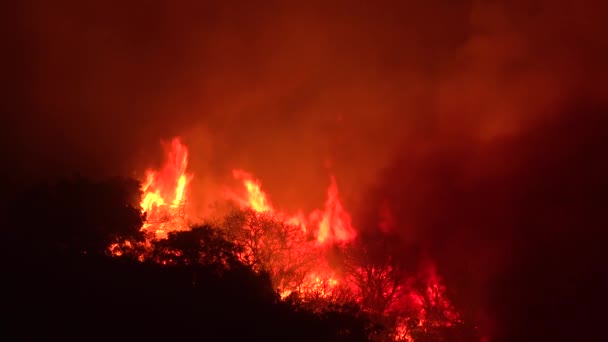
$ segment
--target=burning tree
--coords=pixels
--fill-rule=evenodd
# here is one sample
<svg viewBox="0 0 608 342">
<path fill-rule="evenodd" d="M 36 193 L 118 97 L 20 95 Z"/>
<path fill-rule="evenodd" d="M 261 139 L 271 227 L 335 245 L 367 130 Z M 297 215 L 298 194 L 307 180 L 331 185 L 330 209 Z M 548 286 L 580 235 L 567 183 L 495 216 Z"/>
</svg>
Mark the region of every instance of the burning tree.
<svg viewBox="0 0 608 342">
<path fill-rule="evenodd" d="M 416 341 L 437 340 L 438 336 L 446 336 L 445 330 L 462 325 L 459 315 L 446 296 L 446 289 L 432 264 L 420 264 L 403 249 L 404 244 L 395 236 L 387 232 L 372 231 L 361 235 L 352 242 L 342 245 L 337 249 L 345 280 L 356 292 L 358 301 L 366 312 L 370 313 L 374 320 L 383 324 L 388 329 L 374 337 L 379 341 Z"/>
<path fill-rule="evenodd" d="M 426 341 L 437 340 L 438 336 L 446 335 L 444 331 L 459 327 L 463 327 L 463 322 L 458 313 L 446 296 L 446 288 L 437 274 L 434 265 L 429 264 L 408 281 L 406 289 L 408 294 L 396 307 L 396 311 L 408 319 L 402 322 L 407 328 L 409 335 L 413 337 L 415 341 Z"/>
<path fill-rule="evenodd" d="M 335 271 L 328 265 L 326 255 L 327 248 L 333 244 L 348 241 L 355 237 L 356 233 L 351 224 L 350 215 L 344 209 L 339 198 L 337 185 L 334 177 L 330 177 L 330 185 L 327 192 L 327 198 L 324 210 L 315 210 L 306 217 L 301 211 L 293 215 L 276 210 L 263 190 L 260 182 L 244 171 L 234 169 L 233 176 L 242 181 L 245 189 L 242 193 L 228 191 L 227 196 L 242 208 L 246 214 L 239 219 L 232 218 L 228 226 L 234 233 L 235 239 L 241 240 L 249 252 L 246 256 L 255 268 L 261 265 L 275 276 L 275 284 L 284 298 L 295 292 L 299 293 L 298 298 L 309 302 L 321 298 L 336 297 L 338 293 L 346 293 L 338 290 L 342 285 L 335 275 Z"/>
<path fill-rule="evenodd" d="M 264 271 L 270 274 L 274 284 L 280 293 L 285 293 L 301 287 L 306 276 L 318 258 L 315 248 L 309 248 L 314 241 L 304 235 L 301 227 L 284 222 L 271 212 L 256 212 L 251 209 L 233 211 L 225 217 L 223 227 L 227 230 L 228 236 L 243 250 L 238 256 L 243 263 L 250 266 L 255 270 Z"/>
<path fill-rule="evenodd" d="M 346 277 L 356 289 L 361 302 L 364 307 L 376 315 L 382 315 L 392 306 L 403 289 L 403 285 L 409 276 L 404 266 L 391 252 L 395 240 L 378 235 L 374 236 L 368 236 L 357 238 L 351 243 L 340 247 L 342 266 Z"/>
<path fill-rule="evenodd" d="M 324 208 L 305 215 L 301 211 L 293 215 L 279 211 L 271 203 L 260 182 L 244 171 L 234 169 L 233 176 L 242 181 L 244 189 L 240 192 L 227 191 L 227 198 L 240 207 L 227 214 L 219 224 L 187 227 L 184 210 L 187 189 L 191 176 L 186 173 L 187 149 L 176 139 L 171 143 L 166 166 L 160 171 L 149 170 L 142 187 L 143 193 L 141 202 L 142 212 L 147 214 L 147 220 L 142 228 L 148 239 L 140 259 L 147 258 L 166 265 L 210 265 L 224 270 L 237 265 L 245 266 L 257 273 L 268 275 L 273 286 L 283 300 L 321 315 L 341 312 L 360 312 L 387 327 L 382 334 L 375 328 L 368 331 L 378 340 L 422 340 L 444 329 L 460 323 L 458 315 L 445 296 L 445 288 L 432 267 L 425 267 L 423 273 L 403 252 L 403 244 L 386 229 L 357 233 L 352 226 L 350 215 L 341 204 L 335 178 L 331 177 Z M 129 240 L 124 245 L 134 246 Z"/>
</svg>

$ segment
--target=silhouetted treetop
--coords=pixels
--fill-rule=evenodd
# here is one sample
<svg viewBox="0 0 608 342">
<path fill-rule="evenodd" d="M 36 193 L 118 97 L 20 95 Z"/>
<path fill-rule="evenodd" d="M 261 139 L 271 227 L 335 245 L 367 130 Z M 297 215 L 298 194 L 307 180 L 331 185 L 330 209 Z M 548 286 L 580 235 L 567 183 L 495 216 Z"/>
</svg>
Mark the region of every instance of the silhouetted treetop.
<svg viewBox="0 0 608 342">
<path fill-rule="evenodd" d="M 34 244 L 46 250 L 76 250 L 89 253 L 103 253 L 111 243 L 124 238 L 142 242 L 143 236 L 140 230 L 144 218 L 138 205 L 141 194 L 140 183 L 134 179 L 116 178 L 100 181 L 92 181 L 79 177 L 73 179 L 65 180 L 55 183 L 38 185 L 28 190 L 14 202 L 10 215 L 10 221 L 13 228 L 12 235 L 21 244 Z"/>
<path fill-rule="evenodd" d="M 221 230 L 206 224 L 205 225 L 195 226 L 190 230 L 186 231 L 170 232 L 167 239 L 154 241 L 153 259 L 157 261 L 166 264 L 187 265 L 196 264 L 214 266 L 219 266 L 227 268 L 233 267 L 239 264 L 238 255 L 243 250 L 238 245 L 228 240 Z"/>
</svg>

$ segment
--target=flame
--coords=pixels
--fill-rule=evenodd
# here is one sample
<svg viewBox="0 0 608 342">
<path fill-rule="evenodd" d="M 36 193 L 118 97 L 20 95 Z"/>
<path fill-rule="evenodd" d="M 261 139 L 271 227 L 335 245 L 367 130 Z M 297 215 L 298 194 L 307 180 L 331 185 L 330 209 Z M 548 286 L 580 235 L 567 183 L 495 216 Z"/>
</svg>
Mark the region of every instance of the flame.
<svg viewBox="0 0 608 342">
<path fill-rule="evenodd" d="M 242 170 L 234 169 L 233 174 L 234 178 L 242 181 L 246 189 L 246 199 L 239 199 L 235 197 L 240 204 L 248 207 L 257 212 L 274 212 L 274 209 L 271 204 L 266 193 L 261 190 L 261 182 L 253 178 L 252 175 Z"/>
<path fill-rule="evenodd" d="M 150 234 L 151 238 L 157 239 L 166 237 L 168 232 L 185 229 L 185 213 L 183 209 L 186 198 L 187 188 L 193 176 L 186 173 L 188 161 L 188 151 L 185 145 L 182 144 L 179 138 L 175 138 L 168 144 L 163 144 L 167 154 L 167 159 L 162 169 L 158 170 L 147 169 L 146 174 L 146 180 L 142 183 L 143 196 L 140 204 L 143 212 L 148 216 L 142 230 Z"/>
<path fill-rule="evenodd" d="M 305 241 L 307 233 L 313 233 L 316 237 L 313 244 L 299 247 L 304 249 L 308 248 L 310 252 L 320 254 L 321 247 L 332 242 L 346 242 L 356 237 L 356 233 L 351 223 L 350 215 L 343 207 L 340 201 L 338 189 L 335 177 L 330 176 L 330 185 L 327 191 L 327 197 L 324 210 L 315 210 L 307 217 L 300 211 L 291 215 L 276 210 L 269 200 L 269 196 L 262 190 L 262 183 L 244 170 L 234 169 L 233 174 L 234 178 L 242 181 L 244 192 L 240 196 L 231 191 L 227 193 L 228 197 L 245 208 L 250 209 L 258 213 L 270 213 L 275 218 L 286 224 L 301 227 L 300 240 Z M 329 268 L 323 263 L 317 263 L 299 284 L 290 286 L 281 286 L 280 294 L 281 298 L 285 298 L 295 291 L 306 296 L 311 296 L 319 298 L 328 298 L 341 283 Z M 315 230 L 310 232 L 310 228 Z"/>
<path fill-rule="evenodd" d="M 306 297 L 329 298 L 333 295 L 335 290 L 339 287 L 340 283 L 338 279 L 328 273 L 316 272 L 311 272 L 306 276 L 301 285 L 294 289 L 285 289 L 280 292 L 281 299 L 285 299 L 294 292 L 297 292 Z"/>
<path fill-rule="evenodd" d="M 311 216 L 315 218 L 320 216 L 321 218 L 317 233 L 317 240 L 320 244 L 328 241 L 345 242 L 351 240 L 356 237 L 356 233 L 351 224 L 350 214 L 344 210 L 340 201 L 335 177 L 331 176 L 331 183 L 327 191 L 327 198 L 324 211 L 320 213 L 315 211 Z"/>
<path fill-rule="evenodd" d="M 327 191 L 327 197 L 324 210 L 318 210 L 314 211 L 307 217 L 301 212 L 291 215 L 276 211 L 269 200 L 269 196 L 261 189 L 262 184 L 250 174 L 244 171 L 236 169 L 233 173 L 234 178 L 241 180 L 245 189 L 244 195 L 239 196 L 229 191 L 228 196 L 243 207 L 251 209 L 257 212 L 269 212 L 274 214 L 282 219 L 286 223 L 302 227 L 304 232 L 308 231 L 307 227 L 316 226 L 315 234 L 317 242 L 321 244 L 333 242 L 346 242 L 356 238 L 356 232 L 351 223 L 351 219 L 350 215 L 343 207 L 339 198 L 339 193 L 336 181 L 334 175 L 330 176 L 330 185 Z"/>
<path fill-rule="evenodd" d="M 337 301 L 344 293 L 355 295 L 355 300 L 364 303 L 361 291 L 346 275 L 329 267 L 326 247 L 336 243 L 347 244 L 358 236 L 352 224 L 351 216 L 342 205 L 336 179 L 331 175 L 324 207 L 306 215 L 301 211 L 291 214 L 281 212 L 275 208 L 262 188 L 262 183 L 251 174 L 236 168 L 232 173 L 234 178 L 243 182 L 241 191 L 226 191 L 227 198 L 244 208 L 260 215 L 267 215 L 272 220 L 283 224 L 288 227 L 290 241 L 272 241 L 282 239 L 270 234 L 259 241 L 261 246 L 271 246 L 278 243 L 282 254 L 265 265 L 251 266 L 256 270 L 270 270 L 279 295 L 283 299 L 295 293 L 308 300 Z M 147 169 L 142 185 L 143 194 L 140 202 L 142 213 L 146 213 L 146 220 L 142 228 L 148 239 L 143 249 L 150 247 L 149 240 L 166 238 L 169 232 L 188 229 L 184 210 L 192 175 L 187 173 L 188 150 L 178 137 L 164 145 L 167 160 L 160 170 Z M 445 296 L 446 289 L 432 264 L 424 272 L 398 285 L 393 293 L 382 293 L 383 298 L 397 293 L 399 298 L 386 308 L 386 312 L 402 312 L 398 316 L 391 336 L 394 341 L 413 341 L 412 334 L 416 328 L 425 330 L 430 327 L 450 326 L 451 322 L 459 322 L 458 315 Z M 313 261 L 296 265 L 298 275 L 296 281 L 292 278 L 281 278 L 281 273 L 294 265 L 282 259 L 298 258 L 302 256 Z M 385 233 L 393 229 L 395 221 L 388 206 L 383 206 L 380 213 L 381 219 L 379 227 Z M 109 252 L 116 257 L 135 247 L 130 240 L 109 245 Z M 247 249 L 238 256 L 245 262 L 255 259 L 254 250 Z M 161 261 L 162 265 L 174 262 L 170 259 Z M 140 261 L 144 261 L 145 253 L 138 256 Z M 415 317 L 415 323 L 407 320 Z M 382 274 L 379 270 L 371 275 Z"/>
</svg>

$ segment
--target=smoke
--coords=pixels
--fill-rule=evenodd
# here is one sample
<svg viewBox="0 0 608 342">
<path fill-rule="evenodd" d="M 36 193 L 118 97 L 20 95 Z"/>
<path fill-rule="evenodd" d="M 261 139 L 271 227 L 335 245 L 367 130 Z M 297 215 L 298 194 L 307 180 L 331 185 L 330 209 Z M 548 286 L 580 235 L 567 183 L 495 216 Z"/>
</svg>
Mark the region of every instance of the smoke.
<svg viewBox="0 0 608 342">
<path fill-rule="evenodd" d="M 391 230 L 403 240 L 403 253 L 420 250 L 419 258 L 430 257 L 450 287 L 456 306 L 464 310 L 490 334 L 504 334 L 515 339 L 541 339 L 548 336 L 562 336 L 567 328 L 555 329 L 555 324 L 573 325 L 586 324 L 595 318 L 588 312 L 581 311 L 586 307 L 584 293 L 600 293 L 602 288 L 594 276 L 601 265 L 602 230 L 607 224 L 601 199 L 608 189 L 608 163 L 603 156 L 608 140 L 604 132 L 607 122 L 608 107 L 584 106 L 568 106 L 551 120 L 538 122 L 515 135 L 480 144 L 472 140 L 446 144 L 411 142 L 404 154 L 382 173 L 381 180 L 366 194 L 369 203 L 384 203 L 359 211 L 363 228 L 376 230 L 388 205 L 394 223 Z M 562 316 L 547 318 L 549 308 L 558 311 Z M 582 333 L 577 330 L 574 338 Z"/>
<path fill-rule="evenodd" d="M 197 173 L 220 178 L 235 166 L 250 170 L 266 181 L 269 192 L 278 194 L 277 203 L 298 206 L 312 206 L 322 200 L 328 179 L 326 164 L 329 159 L 349 197 L 374 179 L 377 166 L 389 163 L 403 133 L 428 129 L 436 68 L 467 36 L 467 6 L 408 4 L 385 7 L 353 2 L 345 6 L 309 2 L 290 5 L 268 2 L 263 5 L 240 2 L 182 2 L 176 6 L 163 1 L 151 1 L 144 6 L 119 2 L 94 2 L 62 1 L 52 6 L 42 1 L 27 1 L 13 5 L 12 18 L 16 60 L 27 57 L 13 74 L 14 81 L 25 79 L 21 107 L 14 110 L 13 143 L 28 149 L 18 156 L 24 169 L 43 164 L 48 172 L 58 175 L 75 170 L 100 176 L 136 172 L 152 160 L 161 159 L 160 152 L 154 152 L 159 139 L 181 134 L 189 145 L 209 146 L 193 165 L 202 164 Z M 310 189 L 315 189 L 302 203 L 291 203 Z M 432 16 L 445 25 L 439 25 L 423 18 Z M 40 172 L 32 169 L 27 175 L 36 176 Z"/>
<path fill-rule="evenodd" d="M 607 224 L 599 206 L 608 185 L 605 177 L 608 166 L 601 153 L 608 145 L 605 135 L 607 108 L 604 81 L 608 70 L 601 60 L 608 50 L 599 37 L 599 19 L 594 13 L 601 6 L 545 3 L 507 5 L 496 2 L 478 2 L 471 6 L 469 37 L 452 53 L 439 74 L 432 103 L 434 120 L 431 129 L 405 138 L 391 163 L 381 171 L 359 206 L 359 227 L 376 230 L 385 221 L 387 206 L 395 230 L 404 242 L 404 250 L 422 250 L 434 260 L 452 292 L 456 305 L 477 322 L 485 334 L 507 340 L 537 340 L 570 337 L 575 340 L 597 333 L 597 327 L 582 331 L 577 327 L 598 324 L 590 308 L 600 303 L 600 294 L 603 285 L 594 274 L 600 266 L 601 227 Z"/>
<path fill-rule="evenodd" d="M 408 245 L 421 246 L 436 259 L 439 271 L 459 292 L 457 298 L 491 329 L 508 315 L 490 298 L 500 292 L 494 280 L 511 274 L 511 267 L 532 250 L 541 235 L 526 235 L 531 223 L 522 223 L 534 207 L 547 218 L 558 208 L 546 205 L 552 200 L 529 197 L 541 186 L 576 188 L 579 180 L 602 182 L 601 173 L 588 177 L 586 168 L 600 171 L 594 154 L 576 170 L 569 167 L 572 157 L 588 150 L 588 145 L 574 144 L 603 127 L 596 122 L 605 112 L 608 49 L 601 28 L 604 3 L 597 1 L 447 1 L 314 2 L 182 1 L 178 4 L 157 0 L 140 3 L 119 1 L 28 1 L 7 5 L 6 53 L 2 58 L 5 130 L 2 136 L 6 162 L 2 177 L 7 186 L 76 172 L 95 177 L 126 175 L 141 177 L 144 168 L 163 162 L 159 141 L 179 134 L 190 149 L 190 169 L 194 174 L 193 192 L 202 210 L 213 202 L 221 184 L 226 184 L 234 167 L 248 170 L 261 179 L 274 204 L 288 211 L 300 208 L 307 212 L 323 203 L 330 173 L 335 174 L 345 206 L 354 212 L 359 229 L 377 229 L 380 211 L 390 208 L 394 228 Z M 514 316 L 523 308 L 503 308 Z M 598 138 L 589 145 L 599 147 L 605 142 Z M 569 199 L 567 191 L 555 198 Z"/>
</svg>

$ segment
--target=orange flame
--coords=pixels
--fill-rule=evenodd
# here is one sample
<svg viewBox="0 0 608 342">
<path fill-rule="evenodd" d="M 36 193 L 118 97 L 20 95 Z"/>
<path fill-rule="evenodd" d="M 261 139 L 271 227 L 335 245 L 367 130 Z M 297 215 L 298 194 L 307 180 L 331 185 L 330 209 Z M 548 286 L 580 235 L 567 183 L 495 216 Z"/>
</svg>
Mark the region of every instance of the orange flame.
<svg viewBox="0 0 608 342">
<path fill-rule="evenodd" d="M 346 243 L 354 239 L 357 234 L 352 225 L 350 214 L 345 210 L 340 199 L 336 178 L 331 174 L 324 208 L 316 210 L 306 216 L 300 211 L 294 214 L 286 214 L 275 209 L 272 204 L 269 197 L 262 189 L 262 183 L 247 172 L 240 170 L 233 170 L 233 177 L 242 182 L 244 189 L 240 194 L 231 191 L 227 193 L 228 197 L 242 207 L 258 213 L 269 213 L 273 218 L 292 227 L 296 227 L 294 241 L 290 248 L 288 260 L 293 252 L 313 255 L 315 259 L 311 266 L 307 266 L 298 281 L 277 281 L 279 295 L 283 299 L 296 291 L 304 298 L 334 300 L 344 295 L 344 290 L 356 293 L 357 289 L 343 274 L 339 277 L 329 265 L 323 253 L 328 251 L 325 246 L 335 243 Z M 180 142 L 179 138 L 175 138 L 168 144 L 163 144 L 167 154 L 166 164 L 159 170 L 147 170 L 145 179 L 142 183 L 143 195 L 140 204 L 147 217 L 142 229 L 147 235 L 148 239 L 159 239 L 166 238 L 168 232 L 188 229 L 185 219 L 185 212 L 184 208 L 192 176 L 186 172 L 188 161 L 188 149 Z M 399 291 L 403 295 L 387 310 L 398 312 L 414 308 L 418 325 L 413 326 L 400 316 L 392 336 L 395 341 L 413 341 L 411 329 L 424 329 L 438 325 L 449 326 L 450 322 L 459 322 L 458 315 L 445 296 L 445 289 L 432 264 L 421 274 L 422 286 L 409 291 L 406 283 L 399 285 Z M 381 208 L 382 217 L 379 228 L 385 232 L 392 230 L 395 222 L 388 205 Z M 117 256 L 122 255 L 134 246 L 129 240 L 109 246 L 110 254 Z M 444 318 L 436 320 L 437 312 L 441 312 Z M 138 257 L 143 261 L 144 253 Z M 273 242 L 264 240 L 264 244 Z"/>
<path fill-rule="evenodd" d="M 325 210 L 321 213 L 317 211 L 312 214 L 311 217 L 316 218 L 321 217 L 317 234 L 317 240 L 319 243 L 323 243 L 327 241 L 344 242 L 351 240 L 356 237 L 356 233 L 351 224 L 350 214 L 344 210 L 339 198 L 337 185 L 335 179 L 335 177 L 331 176 L 331 183 L 327 193 L 327 199 L 325 205 Z"/>
<path fill-rule="evenodd" d="M 302 227 L 301 234 L 305 235 L 309 233 L 308 228 L 312 227 L 317 229 L 312 232 L 316 238 L 311 246 L 300 246 L 306 248 L 314 249 L 333 242 L 346 242 L 356 237 L 356 233 L 351 224 L 350 215 L 344 209 L 340 201 L 337 185 L 334 176 L 330 177 L 331 182 L 327 192 L 327 198 L 324 210 L 316 210 L 307 217 L 301 212 L 291 215 L 277 211 L 270 202 L 268 195 L 261 188 L 262 184 L 250 174 L 241 170 L 233 170 L 233 176 L 241 181 L 246 191 L 240 196 L 229 191 L 228 196 L 242 207 L 247 208 L 259 213 L 272 213 L 274 217 L 289 225 Z M 312 296 L 318 298 L 326 298 L 330 296 L 340 283 L 329 268 L 321 262 L 311 269 L 299 285 L 294 288 L 283 288 L 280 294 L 283 299 L 296 290 L 306 296 Z"/>
<path fill-rule="evenodd" d="M 186 173 L 188 158 L 188 150 L 181 142 L 179 138 L 174 138 L 170 144 L 163 146 L 167 152 L 167 160 L 163 168 L 157 171 L 151 170 L 146 170 L 146 180 L 142 185 L 142 189 L 144 193 L 140 204 L 143 212 L 147 213 L 147 221 L 141 229 L 151 234 L 152 238 L 164 238 L 168 232 L 185 229 L 184 221 L 185 215 L 183 208 L 185 204 L 187 188 L 192 176 Z"/>
<path fill-rule="evenodd" d="M 289 215 L 282 213 L 276 211 L 270 202 L 268 196 L 261 188 L 261 182 L 257 180 L 250 174 L 241 170 L 233 170 L 233 176 L 242 181 L 246 191 L 244 195 L 240 197 L 232 193 L 228 196 L 243 207 L 249 208 L 257 212 L 269 212 L 277 214 L 278 217 L 282 217 L 284 222 L 290 224 L 302 227 L 306 233 L 307 227 L 316 226 L 315 233 L 319 244 L 334 242 L 344 242 L 352 240 L 356 237 L 356 230 L 352 227 L 350 214 L 344 209 L 339 198 L 339 193 L 335 177 L 330 176 L 331 183 L 327 191 L 327 198 L 324 210 L 317 210 L 311 213 L 308 219 L 300 212 L 293 215 Z"/>
<path fill-rule="evenodd" d="M 261 182 L 253 178 L 251 174 L 241 170 L 233 170 L 233 174 L 234 178 L 242 180 L 244 185 L 246 189 L 246 198 L 237 201 L 241 203 L 240 204 L 248 207 L 252 209 L 257 212 L 274 212 L 274 209 L 270 203 L 268 197 L 261 189 Z"/>
</svg>

